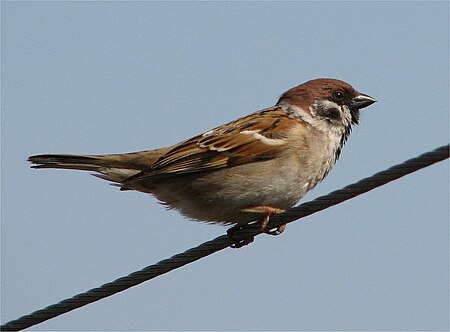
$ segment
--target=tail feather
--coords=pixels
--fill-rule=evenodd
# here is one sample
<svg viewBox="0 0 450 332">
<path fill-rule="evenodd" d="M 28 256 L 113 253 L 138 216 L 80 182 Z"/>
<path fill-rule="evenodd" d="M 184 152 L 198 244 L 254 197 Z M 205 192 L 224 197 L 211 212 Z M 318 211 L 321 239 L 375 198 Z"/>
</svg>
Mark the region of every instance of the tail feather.
<svg viewBox="0 0 450 332">
<path fill-rule="evenodd" d="M 26 160 L 33 164 L 31 168 L 39 169 L 48 168 L 73 169 L 78 170 L 95 171 L 97 168 L 102 166 L 100 161 L 99 156 L 80 155 L 67 155 L 48 154 L 42 155 L 31 156 Z"/>
<path fill-rule="evenodd" d="M 93 175 L 103 179 L 117 183 L 121 183 L 130 176 L 134 175 L 147 168 L 151 167 L 155 161 L 169 149 L 167 148 L 122 154 L 100 155 L 83 155 L 61 154 L 48 154 L 29 156 L 28 161 L 33 164 L 31 167 L 37 169 L 67 169 L 88 171 L 95 172 Z"/>
</svg>

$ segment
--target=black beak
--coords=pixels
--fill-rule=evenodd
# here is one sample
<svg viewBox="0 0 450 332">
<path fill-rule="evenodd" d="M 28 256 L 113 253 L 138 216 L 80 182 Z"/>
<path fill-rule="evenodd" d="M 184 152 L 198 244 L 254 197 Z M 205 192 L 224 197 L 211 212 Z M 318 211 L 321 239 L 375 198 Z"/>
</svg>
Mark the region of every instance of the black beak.
<svg viewBox="0 0 450 332">
<path fill-rule="evenodd" d="M 367 95 L 363 94 L 360 94 L 358 95 L 352 99 L 350 104 L 351 106 L 356 108 L 357 109 L 361 109 L 371 105 L 372 104 L 376 102 L 377 102 L 377 100 Z"/>
</svg>

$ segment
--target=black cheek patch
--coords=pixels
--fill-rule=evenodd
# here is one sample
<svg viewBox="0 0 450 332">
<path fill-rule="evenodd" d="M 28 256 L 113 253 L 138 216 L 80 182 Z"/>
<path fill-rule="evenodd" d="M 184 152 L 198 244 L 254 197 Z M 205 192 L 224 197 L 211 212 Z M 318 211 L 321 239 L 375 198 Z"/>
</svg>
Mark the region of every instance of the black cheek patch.
<svg viewBox="0 0 450 332">
<path fill-rule="evenodd" d="M 326 108 L 328 109 L 322 108 L 316 113 L 321 117 L 333 120 L 339 120 L 341 119 L 341 115 L 339 109 L 335 108 Z"/>
</svg>

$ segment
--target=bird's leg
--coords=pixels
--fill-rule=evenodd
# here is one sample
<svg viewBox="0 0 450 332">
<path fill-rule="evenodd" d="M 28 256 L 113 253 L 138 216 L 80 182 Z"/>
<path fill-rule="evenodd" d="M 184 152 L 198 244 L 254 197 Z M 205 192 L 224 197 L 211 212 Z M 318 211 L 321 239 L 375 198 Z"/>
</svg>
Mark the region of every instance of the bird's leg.
<svg viewBox="0 0 450 332">
<path fill-rule="evenodd" d="M 273 235 L 278 235 L 282 233 L 283 233 L 286 228 L 286 224 L 283 224 L 279 226 L 275 229 L 270 229 L 269 226 L 271 216 L 275 214 L 284 212 L 285 211 L 281 209 L 268 206 L 257 206 L 255 207 L 249 207 L 243 210 L 244 212 L 248 212 L 262 214 L 264 215 L 264 217 L 261 221 L 261 230 L 263 230 L 266 234 Z"/>
<path fill-rule="evenodd" d="M 243 212 L 260 214 L 264 215 L 263 220 L 259 221 L 261 230 L 270 235 L 278 235 L 282 233 L 286 228 L 286 224 L 283 224 L 274 229 L 270 229 L 270 220 L 271 216 L 275 214 L 284 212 L 284 210 L 268 206 L 257 206 L 255 207 L 249 207 L 242 210 Z M 227 233 L 230 239 L 231 239 L 235 242 L 230 246 L 233 248 L 240 248 L 253 242 L 254 240 L 254 236 L 248 237 L 236 237 L 236 233 L 243 229 L 247 224 L 241 225 L 239 224 L 227 230 Z"/>
</svg>

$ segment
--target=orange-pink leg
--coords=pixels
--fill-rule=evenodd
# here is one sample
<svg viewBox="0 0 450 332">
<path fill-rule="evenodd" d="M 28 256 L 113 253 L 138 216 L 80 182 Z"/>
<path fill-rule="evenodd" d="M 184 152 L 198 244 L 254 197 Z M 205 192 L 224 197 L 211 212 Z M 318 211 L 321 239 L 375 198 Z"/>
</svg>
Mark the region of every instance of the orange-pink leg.
<svg viewBox="0 0 450 332">
<path fill-rule="evenodd" d="M 284 212 L 285 211 L 281 209 L 268 206 L 258 206 L 254 207 L 249 207 L 242 210 L 245 212 L 256 213 L 265 215 L 261 222 L 261 230 L 270 235 L 278 235 L 282 233 L 283 233 L 286 228 L 286 224 L 283 224 L 279 226 L 274 230 L 268 228 L 271 216 L 275 214 Z"/>
<path fill-rule="evenodd" d="M 270 229 L 269 226 L 271 216 L 275 214 L 284 212 L 284 210 L 268 206 L 257 206 L 255 207 L 249 207 L 242 210 L 243 212 L 259 214 L 264 216 L 260 222 L 261 226 L 261 230 L 270 235 L 278 235 L 282 233 L 286 228 L 286 224 L 282 224 L 275 229 Z M 247 225 L 239 225 L 239 224 L 227 230 L 228 236 L 235 242 L 230 246 L 233 248 L 240 248 L 253 242 L 255 237 L 237 238 L 235 234 L 245 227 Z"/>
</svg>

